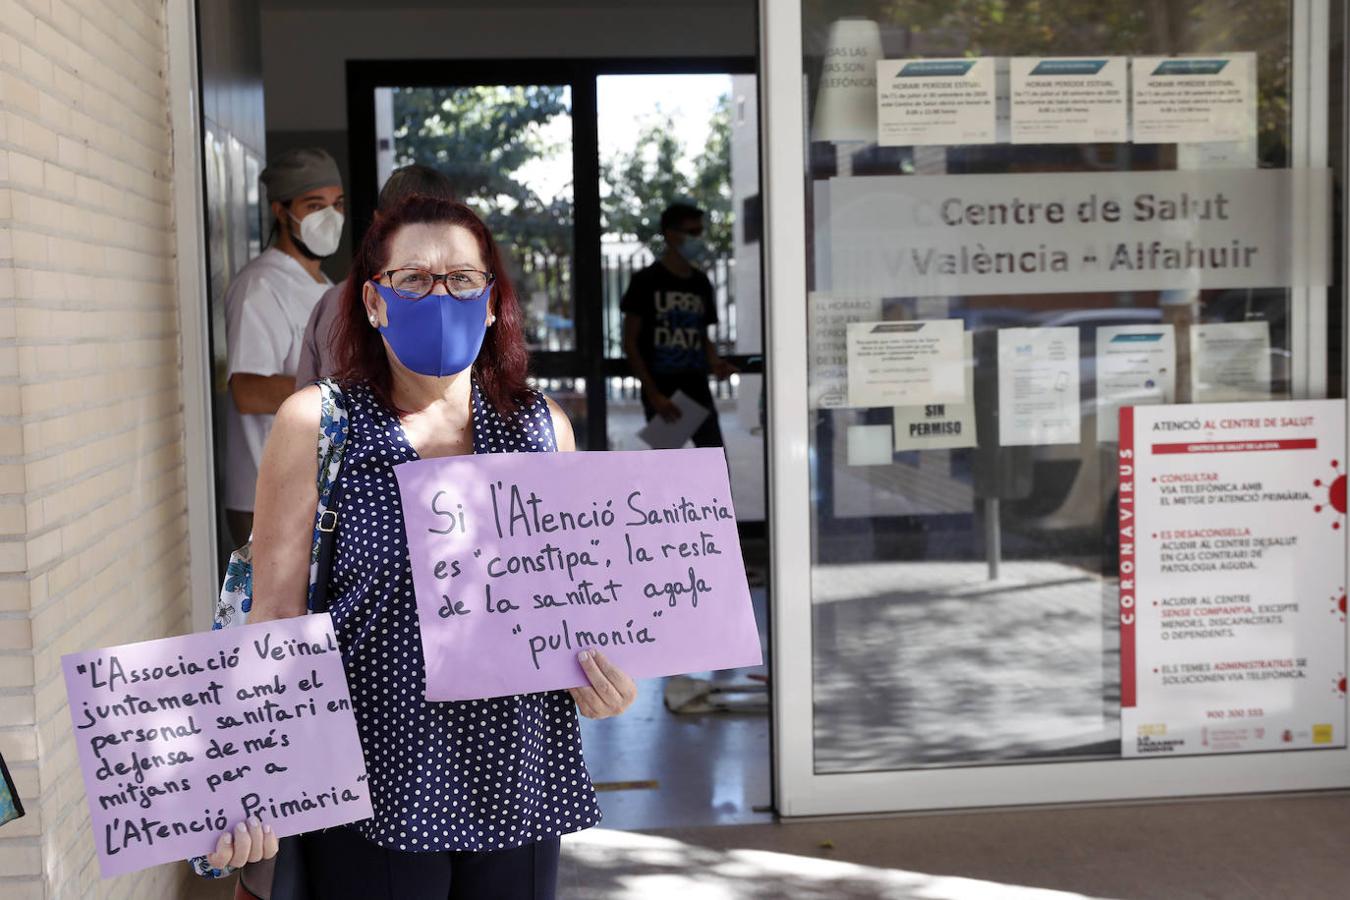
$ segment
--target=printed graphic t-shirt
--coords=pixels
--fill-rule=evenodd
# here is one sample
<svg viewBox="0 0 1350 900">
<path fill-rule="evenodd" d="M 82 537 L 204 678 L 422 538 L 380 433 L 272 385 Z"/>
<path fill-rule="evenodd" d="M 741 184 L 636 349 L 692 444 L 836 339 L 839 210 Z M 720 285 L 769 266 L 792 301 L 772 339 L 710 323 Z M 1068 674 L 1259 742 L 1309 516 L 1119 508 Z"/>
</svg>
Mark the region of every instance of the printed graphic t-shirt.
<svg viewBox="0 0 1350 900">
<path fill-rule="evenodd" d="M 638 345 L 640 354 L 653 374 L 707 372 L 705 344 L 707 326 L 718 321 L 713 288 L 707 276 L 695 269 L 689 277 L 680 277 L 658 261 L 634 274 L 620 304 L 621 312 L 639 317 L 642 324 Z"/>
</svg>

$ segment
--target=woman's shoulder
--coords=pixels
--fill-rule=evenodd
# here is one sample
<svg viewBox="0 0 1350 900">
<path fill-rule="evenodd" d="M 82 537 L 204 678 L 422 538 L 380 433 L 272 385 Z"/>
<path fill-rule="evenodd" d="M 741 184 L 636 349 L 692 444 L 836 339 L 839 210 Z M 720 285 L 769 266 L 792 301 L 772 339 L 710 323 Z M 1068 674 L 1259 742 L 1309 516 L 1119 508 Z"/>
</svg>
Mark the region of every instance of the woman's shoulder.
<svg viewBox="0 0 1350 900">
<path fill-rule="evenodd" d="M 542 414 L 541 418 L 546 417 L 552 426 L 556 449 L 565 452 L 575 450 L 575 438 L 569 417 L 563 408 L 557 402 L 537 391 Z"/>
<path fill-rule="evenodd" d="M 299 390 L 286 399 L 276 413 L 272 427 L 272 431 L 291 432 L 302 428 L 311 431 L 317 429 L 321 416 L 321 405 L 323 393 L 318 384 L 313 384 Z"/>
<path fill-rule="evenodd" d="M 273 425 L 273 430 L 291 433 L 301 432 L 313 433 L 325 419 L 334 419 L 340 412 L 349 416 L 354 407 L 369 403 L 372 395 L 368 385 L 360 381 L 340 381 L 332 379 L 324 379 L 299 390 L 284 401 L 277 413 Z"/>
</svg>

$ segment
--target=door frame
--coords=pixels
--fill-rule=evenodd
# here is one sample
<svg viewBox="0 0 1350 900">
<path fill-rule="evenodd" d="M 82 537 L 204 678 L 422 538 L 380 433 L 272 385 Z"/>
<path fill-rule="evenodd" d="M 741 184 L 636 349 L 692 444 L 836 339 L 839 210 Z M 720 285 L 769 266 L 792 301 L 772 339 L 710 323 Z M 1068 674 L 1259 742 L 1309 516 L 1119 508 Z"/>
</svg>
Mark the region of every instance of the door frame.
<svg viewBox="0 0 1350 900">
<path fill-rule="evenodd" d="M 171 0 L 165 7 L 170 120 L 173 124 L 172 144 L 174 233 L 176 242 L 175 289 L 178 312 L 183 414 L 183 457 L 187 506 L 189 559 L 187 576 L 191 626 L 194 631 L 209 630 L 219 587 L 215 461 L 212 418 L 212 365 L 206 259 L 207 211 L 203 170 L 204 113 L 201 98 L 197 5 L 187 0 Z"/>
<path fill-rule="evenodd" d="M 772 675 L 776 696 L 796 698 L 794 703 L 774 703 L 775 806 L 786 817 L 1090 802 L 1350 787 L 1350 748 L 1159 759 L 1121 759 L 1001 764 L 821 775 L 814 769 L 813 678 L 810 414 L 807 404 L 806 262 L 805 193 L 808 187 L 801 4 L 760 1 L 762 146 L 765 241 L 766 347 L 768 360 L 769 460 L 771 583 L 790 587 L 776 591 L 772 629 Z M 1292 91 L 1296 168 L 1326 165 L 1328 93 L 1329 8 L 1326 0 L 1294 0 Z M 1290 303 L 1305 310 L 1292 346 L 1302 353 L 1302 393 L 1308 397 L 1326 393 L 1326 304 L 1295 290 Z M 1321 347 L 1321 360 L 1310 358 Z"/>
<path fill-rule="evenodd" d="M 758 74 L 754 56 L 726 57 L 640 58 L 554 58 L 466 60 L 348 60 L 346 66 L 350 166 L 348 204 L 354 244 L 359 241 L 373 214 L 377 197 L 374 89 L 382 87 L 424 87 L 508 84 L 568 85 L 571 89 L 573 133 L 573 284 L 576 345 L 572 351 L 539 351 L 531 353 L 531 373 L 541 378 L 585 378 L 586 390 L 586 446 L 595 450 L 607 447 L 607 378 L 629 374 L 625 360 L 605 358 L 603 310 L 598 302 L 588 303 L 583 299 L 602 297 L 603 267 L 601 248 L 599 147 L 595 79 L 603 75 Z M 726 357 L 746 373 L 760 372 L 761 355 Z"/>
</svg>

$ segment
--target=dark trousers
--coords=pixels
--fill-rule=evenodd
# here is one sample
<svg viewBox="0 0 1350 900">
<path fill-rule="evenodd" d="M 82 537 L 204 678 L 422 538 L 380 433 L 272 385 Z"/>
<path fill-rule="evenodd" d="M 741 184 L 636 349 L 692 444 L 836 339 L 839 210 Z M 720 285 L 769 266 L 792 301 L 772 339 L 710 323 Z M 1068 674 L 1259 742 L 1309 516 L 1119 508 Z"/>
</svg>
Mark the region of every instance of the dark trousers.
<svg viewBox="0 0 1350 900">
<path fill-rule="evenodd" d="M 678 374 L 652 374 L 657 389 L 668 398 L 672 396 L 678 391 L 682 391 L 693 400 L 708 409 L 710 414 L 693 434 L 692 439 L 696 447 L 723 447 L 723 440 L 716 407 L 710 388 L 707 375 L 700 373 Z M 650 421 L 656 414 L 644 393 L 641 399 L 646 419 Z"/>
<path fill-rule="evenodd" d="M 372 843 L 351 828 L 341 827 L 305 835 L 303 849 L 310 880 L 316 900 L 555 900 L 560 847 L 558 837 L 504 850 L 477 852 L 412 852 L 386 849 Z"/>
</svg>

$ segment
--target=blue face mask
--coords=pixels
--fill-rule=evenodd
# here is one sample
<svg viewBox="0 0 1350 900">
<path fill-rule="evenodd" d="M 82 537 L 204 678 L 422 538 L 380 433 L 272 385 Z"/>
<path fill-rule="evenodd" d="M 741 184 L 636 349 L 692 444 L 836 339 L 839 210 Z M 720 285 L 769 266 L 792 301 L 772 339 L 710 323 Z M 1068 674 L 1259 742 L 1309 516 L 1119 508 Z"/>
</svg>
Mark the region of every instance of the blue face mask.
<svg viewBox="0 0 1350 900">
<path fill-rule="evenodd" d="M 693 265 L 700 265 L 707 261 L 708 249 L 706 243 L 700 237 L 687 236 L 676 249 L 678 254 L 687 262 Z"/>
<path fill-rule="evenodd" d="M 476 359 L 485 336 L 487 309 L 492 287 L 484 288 L 479 297 L 471 300 L 461 300 L 447 294 L 434 292 L 417 301 L 401 297 L 391 288 L 372 282 L 379 296 L 385 300 L 389 324 L 379 329 L 402 364 L 413 372 L 438 377 L 456 374 L 470 367 Z"/>
</svg>

